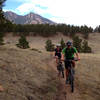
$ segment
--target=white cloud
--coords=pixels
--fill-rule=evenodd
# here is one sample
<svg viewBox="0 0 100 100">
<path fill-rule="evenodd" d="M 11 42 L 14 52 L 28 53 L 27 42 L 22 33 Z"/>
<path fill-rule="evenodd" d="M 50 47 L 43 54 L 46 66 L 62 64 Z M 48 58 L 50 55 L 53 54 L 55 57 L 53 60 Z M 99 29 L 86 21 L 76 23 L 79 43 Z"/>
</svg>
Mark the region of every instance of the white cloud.
<svg viewBox="0 0 100 100">
<path fill-rule="evenodd" d="M 15 9 L 21 13 L 19 14 L 24 14 L 33 10 L 34 10 L 34 5 L 29 3 L 25 3 L 23 4 L 17 8 Z"/>
<path fill-rule="evenodd" d="M 24 14 L 29 12 L 32 11 L 33 11 L 38 14 L 43 15 L 47 13 L 53 16 L 57 16 L 52 18 L 50 18 L 54 21 L 66 23 L 70 24 L 81 25 L 87 24 L 88 25 L 98 25 L 100 24 L 99 21 L 100 16 L 99 12 L 100 6 L 99 7 L 100 1 L 100 0 L 16 0 L 19 2 L 23 2 L 23 4 L 19 6 L 16 10 L 20 12 L 20 14 Z M 48 7 L 48 9 L 42 9 L 36 6 L 37 5 L 39 5 L 44 7 Z"/>
<path fill-rule="evenodd" d="M 4 12 L 9 11 L 15 12 L 15 10 L 9 9 L 3 9 Z"/>
</svg>

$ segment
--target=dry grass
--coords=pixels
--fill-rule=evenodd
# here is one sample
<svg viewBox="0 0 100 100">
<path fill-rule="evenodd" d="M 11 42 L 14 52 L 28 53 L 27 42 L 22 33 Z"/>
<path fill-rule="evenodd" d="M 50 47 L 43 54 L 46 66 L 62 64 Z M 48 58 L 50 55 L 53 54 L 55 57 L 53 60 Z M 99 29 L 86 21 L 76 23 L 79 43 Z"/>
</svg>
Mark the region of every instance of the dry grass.
<svg viewBox="0 0 100 100">
<path fill-rule="evenodd" d="M 55 71 L 53 71 L 51 66 L 47 64 L 49 63 L 47 62 L 51 59 L 50 58 L 49 54 L 45 52 L 46 53 L 39 53 L 39 52 L 28 49 L 29 50 L 23 50 L 16 48 L 9 48 L 7 44 L 6 46 L 2 47 L 0 47 L 0 83 L 3 87 L 4 88 L 4 92 L 1 92 L 0 95 L 0 100 L 14 100 L 16 97 L 16 100 L 51 100 L 50 98 L 53 98 L 55 92 L 57 91 L 56 86 L 57 84 L 55 79 L 54 81 L 55 75 Z"/>
<path fill-rule="evenodd" d="M 94 33 L 96 34 L 91 34 L 89 39 L 89 43 L 92 48 L 94 52 L 94 53 L 99 54 L 100 52 L 100 33 Z"/>
<path fill-rule="evenodd" d="M 99 68 L 100 64 L 100 56 L 96 54 L 81 54 L 81 60 L 78 64 L 77 66 L 78 66 L 76 70 L 77 84 L 81 93 L 83 97 L 83 100 L 85 99 L 86 100 L 100 100 L 100 66 Z"/>
<path fill-rule="evenodd" d="M 45 52 L 45 47 L 44 49 L 45 43 L 45 42 L 48 38 L 36 37 L 27 37 L 28 41 L 30 42 L 31 50 L 30 49 L 26 50 L 22 50 L 18 49 L 15 45 L 18 40 L 19 37 L 13 37 L 9 35 L 10 36 L 5 37 L 5 41 L 6 45 L 1 48 L 0 49 L 0 55 L 1 53 L 0 60 L 0 84 L 3 84 L 4 89 L 5 87 L 5 91 L 4 93 L 0 93 L 0 97 L 3 98 L 7 95 L 6 100 L 11 100 L 15 98 L 16 96 L 16 100 L 33 100 L 29 98 L 33 98 L 36 100 L 40 100 L 45 97 L 46 98 L 42 100 L 52 100 L 52 96 L 50 95 L 56 91 L 55 85 L 56 87 L 57 83 L 57 81 L 53 80 L 55 73 L 50 67 L 51 67 L 50 63 L 51 59 L 49 54 Z M 89 40 L 89 44 L 92 48 L 93 49 L 93 53 L 91 54 L 80 54 L 81 58 L 81 62 L 77 62 L 76 75 L 76 86 L 80 91 L 83 100 L 100 100 L 100 54 L 100 47 L 99 43 L 100 39 L 100 35 L 97 33 L 95 34 L 91 34 Z M 58 36 L 52 37 L 49 38 L 50 39 L 54 42 L 52 43 L 56 43 L 60 42 L 61 38 L 62 38 L 66 41 L 70 39 L 70 38 L 64 36 L 59 34 Z M 46 92 L 44 88 L 48 88 Z M 53 82 L 49 80 L 51 80 L 52 78 Z M 39 52 L 37 51 L 41 51 L 41 53 Z M 51 82 L 50 84 L 47 82 Z M 15 94 L 18 93 L 17 95 Z M 33 47 L 33 51 L 32 49 Z M 26 96 L 27 94 L 27 98 Z"/>
<path fill-rule="evenodd" d="M 100 39 L 100 34 L 98 33 L 94 33 L 96 34 L 91 34 L 89 38 L 89 44 L 92 48 L 93 52 L 92 54 L 80 54 L 81 58 L 81 61 L 77 63 L 76 74 L 76 75 L 77 81 L 76 79 L 77 84 L 82 96 L 83 100 L 100 100 L 100 66 L 99 68 L 100 64 L 100 47 L 99 43 Z"/>
<path fill-rule="evenodd" d="M 64 36 L 60 34 L 58 35 L 53 37 L 45 38 L 39 36 L 33 37 L 35 36 L 31 37 L 33 36 L 28 36 L 27 39 L 29 42 L 31 48 L 35 48 L 40 50 L 43 51 L 45 50 L 45 44 L 46 40 L 51 39 L 54 44 L 56 44 L 60 42 L 61 38 L 62 38 L 66 41 L 70 39 L 70 38 Z M 8 36 L 7 34 L 5 38 L 4 36 L 4 38 L 6 45 L 8 45 L 10 47 L 16 48 L 15 45 L 18 41 L 19 37 L 14 36 L 16 37 L 12 37 L 11 33 L 10 35 L 9 33 Z"/>
</svg>

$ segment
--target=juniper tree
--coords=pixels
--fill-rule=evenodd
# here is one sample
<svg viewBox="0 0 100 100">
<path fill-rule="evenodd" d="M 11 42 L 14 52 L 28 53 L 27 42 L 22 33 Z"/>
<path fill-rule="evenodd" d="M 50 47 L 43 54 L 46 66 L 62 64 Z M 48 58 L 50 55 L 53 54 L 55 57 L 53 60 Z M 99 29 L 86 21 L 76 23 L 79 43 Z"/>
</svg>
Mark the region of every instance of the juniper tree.
<svg viewBox="0 0 100 100">
<path fill-rule="evenodd" d="M 91 47 L 88 46 L 88 43 L 85 39 L 82 45 L 82 52 L 87 53 L 91 53 L 92 51 Z"/>
<path fill-rule="evenodd" d="M 0 32 L 0 45 L 1 45 L 5 44 L 2 42 L 4 41 L 3 38 L 3 33 Z"/>
<path fill-rule="evenodd" d="M 65 46 L 65 43 L 63 39 L 63 37 L 60 42 L 62 50 Z"/>
<path fill-rule="evenodd" d="M 45 47 L 47 51 L 54 51 L 54 45 L 53 45 L 51 40 L 48 39 L 46 42 L 46 46 Z"/>
<path fill-rule="evenodd" d="M 73 46 L 77 48 L 76 49 L 79 51 L 77 52 L 81 52 L 82 51 L 82 47 L 81 42 L 82 44 L 82 38 L 81 40 L 78 36 L 74 36 L 76 37 L 73 37 Z"/>
<path fill-rule="evenodd" d="M 18 42 L 17 46 L 23 49 L 29 48 L 29 42 L 27 41 L 25 36 L 23 35 L 22 34 L 19 40 L 19 44 Z"/>
</svg>

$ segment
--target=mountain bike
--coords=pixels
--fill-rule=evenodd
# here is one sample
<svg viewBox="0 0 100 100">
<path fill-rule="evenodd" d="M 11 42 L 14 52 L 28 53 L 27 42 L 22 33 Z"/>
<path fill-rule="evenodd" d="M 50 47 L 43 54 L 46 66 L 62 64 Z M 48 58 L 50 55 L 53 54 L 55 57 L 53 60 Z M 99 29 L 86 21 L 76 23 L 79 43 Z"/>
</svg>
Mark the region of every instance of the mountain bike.
<svg viewBox="0 0 100 100">
<path fill-rule="evenodd" d="M 78 59 L 73 59 L 75 60 L 66 60 L 64 61 L 68 62 L 68 67 L 69 65 L 68 70 L 69 70 L 68 73 L 68 80 L 71 86 L 71 92 L 74 92 L 74 77 L 75 71 L 72 65 L 72 61 L 78 61 Z"/>
<path fill-rule="evenodd" d="M 64 68 L 60 58 L 58 58 L 57 65 L 57 69 L 60 77 L 61 73 L 62 74 L 62 78 L 64 78 Z"/>
</svg>

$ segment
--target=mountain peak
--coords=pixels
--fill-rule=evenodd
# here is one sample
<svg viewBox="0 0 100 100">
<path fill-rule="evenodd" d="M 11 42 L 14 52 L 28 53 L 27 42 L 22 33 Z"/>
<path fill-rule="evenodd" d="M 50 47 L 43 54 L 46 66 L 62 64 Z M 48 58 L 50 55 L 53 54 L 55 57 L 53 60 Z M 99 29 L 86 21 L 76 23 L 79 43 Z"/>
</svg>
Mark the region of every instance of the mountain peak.
<svg viewBox="0 0 100 100">
<path fill-rule="evenodd" d="M 17 15 L 17 14 L 11 11 L 7 11 L 3 13 L 13 14 Z"/>
<path fill-rule="evenodd" d="M 31 12 L 28 14 L 36 14 L 32 12 Z"/>
<path fill-rule="evenodd" d="M 32 12 L 31 12 L 28 14 L 24 16 L 18 15 L 15 13 L 11 11 L 8 11 L 4 13 L 5 17 L 9 20 L 17 24 L 56 24 L 54 22 L 39 15 Z"/>
</svg>

